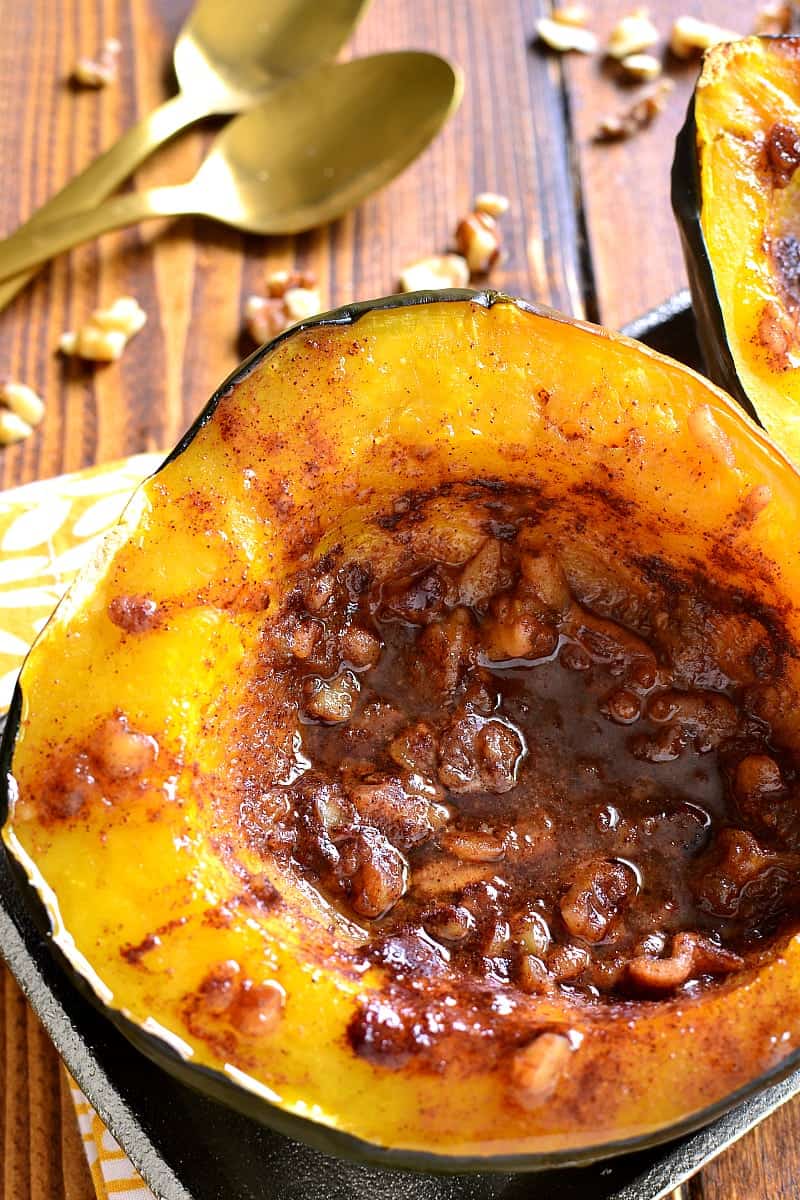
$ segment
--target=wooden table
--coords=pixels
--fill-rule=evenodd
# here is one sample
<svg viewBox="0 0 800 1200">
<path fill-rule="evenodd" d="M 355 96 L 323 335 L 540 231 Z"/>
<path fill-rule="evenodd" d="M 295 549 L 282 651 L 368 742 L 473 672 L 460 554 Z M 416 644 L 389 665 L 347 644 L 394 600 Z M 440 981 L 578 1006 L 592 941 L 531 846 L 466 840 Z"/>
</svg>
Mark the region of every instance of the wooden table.
<svg viewBox="0 0 800 1200">
<path fill-rule="evenodd" d="M 465 67 L 467 84 L 462 109 L 425 157 L 387 190 L 335 225 L 298 238 L 250 239 L 200 220 L 161 222 L 107 237 L 58 261 L 0 318 L 0 373 L 32 384 L 48 402 L 45 423 L 30 441 L 0 453 L 0 485 L 8 486 L 142 450 L 169 447 L 247 348 L 240 321 L 244 297 L 263 288 L 264 271 L 294 264 L 317 273 L 326 305 L 391 292 L 404 264 L 447 247 L 455 220 L 468 209 L 474 193 L 487 188 L 508 194 L 513 208 L 504 222 L 506 253 L 491 282 L 504 289 L 617 327 L 684 285 L 685 276 L 667 194 L 672 147 L 697 66 L 669 66 L 676 85 L 666 111 L 652 127 L 629 142 L 597 146 L 590 139 L 598 120 L 630 99 L 599 59 L 549 57 L 532 48 L 535 20 L 547 7 L 545 0 L 375 0 L 351 45 L 360 54 L 392 48 L 433 48 Z M 0 197 L 0 228 L 8 232 L 100 149 L 168 93 L 164 70 L 188 0 L 4 0 L 0 44 L 0 158 L 5 172 Z M 55 1055 L 9 977 L 0 980 L 0 1197 L 11 1200 L 88 1200 L 91 1186 Z M 800 1195 L 800 1100 L 788 1105 L 682 1189 L 684 1200 L 781 1200 Z M 98 305 L 127 292 L 138 297 L 149 318 L 119 364 L 98 368 L 64 361 L 56 352 L 59 335 Z M 207 125 L 164 150 L 136 175 L 136 187 L 185 180 L 199 164 L 213 130 Z M 72 92 L 64 83 L 75 61 L 114 34 L 124 46 L 119 84 L 100 92 Z M 756 5 L 748 0 L 659 0 L 650 6 L 665 35 L 673 18 L 688 11 L 749 32 Z M 595 26 L 601 33 L 634 4 L 620 0 L 594 0 Z"/>
</svg>

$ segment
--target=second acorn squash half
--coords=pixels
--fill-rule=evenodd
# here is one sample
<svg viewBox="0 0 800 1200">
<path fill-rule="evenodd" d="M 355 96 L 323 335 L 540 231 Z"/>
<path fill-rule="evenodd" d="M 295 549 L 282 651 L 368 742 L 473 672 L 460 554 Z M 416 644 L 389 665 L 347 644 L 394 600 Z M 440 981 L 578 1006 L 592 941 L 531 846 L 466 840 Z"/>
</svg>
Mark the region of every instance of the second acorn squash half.
<svg viewBox="0 0 800 1200">
<path fill-rule="evenodd" d="M 786 453 L 800 463 L 800 172 L 800 37 L 753 37 L 713 47 L 706 54 L 684 127 L 678 136 L 672 176 L 672 199 L 682 238 L 700 340 L 709 374 L 759 419 Z"/>
<path fill-rule="evenodd" d="M 200 1089 L 328 1150 L 423 1168 L 525 1169 L 591 1159 L 665 1138 L 705 1120 L 757 1083 L 790 1070 L 800 1046 L 800 944 L 792 925 L 742 970 L 671 997 L 598 1001 L 559 989 L 524 995 L 492 975 L 490 1005 L 452 1033 L 444 1059 L 394 1052 L 393 971 L 401 970 L 422 1022 L 412 1037 L 427 1046 L 461 994 L 442 992 L 443 964 L 417 943 L 416 958 L 364 959 L 363 917 L 326 897 L 268 848 L 274 800 L 259 773 L 298 770 L 297 710 L 285 670 L 263 655 L 264 639 L 292 599 L 297 572 L 357 560 L 380 579 L 427 555 L 458 564 L 482 544 L 488 526 L 504 534 L 503 505 L 525 496 L 539 535 L 567 547 L 570 582 L 600 606 L 623 587 L 632 597 L 657 596 L 667 623 L 697 589 L 721 589 L 746 635 L 757 613 L 759 636 L 748 641 L 756 700 L 785 746 L 800 743 L 800 561 L 788 532 L 800 522 L 800 476 L 727 396 L 689 370 L 621 336 L 491 293 L 454 292 L 400 297 L 345 308 L 303 324 L 257 352 L 224 385 L 161 469 L 135 493 L 120 525 L 63 601 L 26 660 L 3 744 L 8 807 L 3 834 L 6 850 L 72 976 L 144 1051 Z M 519 1069 L 516 1053 L 546 1034 L 560 1059 L 552 1081 Z M 374 1023 L 370 1054 L 350 1034 L 366 1009 Z"/>
</svg>

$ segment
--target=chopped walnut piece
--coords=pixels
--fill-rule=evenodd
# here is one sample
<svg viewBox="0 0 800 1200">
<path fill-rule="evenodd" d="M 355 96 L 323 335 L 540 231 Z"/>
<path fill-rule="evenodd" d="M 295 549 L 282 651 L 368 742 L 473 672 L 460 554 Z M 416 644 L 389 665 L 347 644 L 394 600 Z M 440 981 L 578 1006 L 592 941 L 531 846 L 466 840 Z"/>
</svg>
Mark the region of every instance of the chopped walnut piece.
<svg viewBox="0 0 800 1200">
<path fill-rule="evenodd" d="M 158 603 L 148 595 L 123 595 L 114 596 L 108 603 L 108 616 L 113 623 L 127 633 L 143 633 L 154 627 L 158 622 Z"/>
<path fill-rule="evenodd" d="M 455 232 L 455 242 L 457 251 L 465 258 L 471 274 L 486 274 L 499 258 L 501 237 L 495 218 L 486 211 L 471 212 L 459 222 Z"/>
<path fill-rule="evenodd" d="M 450 942 L 459 942 L 468 936 L 474 926 L 474 918 L 471 912 L 463 906 L 457 905 L 445 905 L 431 910 L 423 916 L 423 925 L 426 931 L 434 938 Z"/>
<path fill-rule="evenodd" d="M 473 556 L 462 568 L 458 581 L 458 591 L 460 603 L 469 607 L 474 607 L 488 600 L 503 584 L 503 570 L 501 544 L 497 539 L 489 538 L 479 548 Z"/>
<path fill-rule="evenodd" d="M 640 81 L 651 81 L 659 77 L 662 72 L 662 65 L 659 59 L 652 55 L 641 53 L 628 56 L 621 60 L 621 67 L 627 77 Z"/>
<path fill-rule="evenodd" d="M 0 409 L 0 446 L 7 446 L 23 440 L 30 436 L 33 431 L 31 426 L 15 413 L 7 409 Z"/>
<path fill-rule="evenodd" d="M 688 428 L 695 441 L 704 449 L 710 452 L 717 461 L 726 466 L 731 467 L 735 465 L 735 456 L 730 440 L 718 423 L 714 414 L 709 405 L 703 404 L 692 410 L 687 417 Z"/>
<path fill-rule="evenodd" d="M 576 871 L 573 882 L 560 901 L 560 914 L 567 928 L 572 935 L 594 944 L 603 940 L 620 910 L 636 891 L 636 880 L 632 869 L 623 863 L 602 860 L 588 863 Z"/>
<path fill-rule="evenodd" d="M 423 772 L 435 770 L 438 758 L 438 738 L 434 727 L 426 722 L 420 721 L 406 728 L 391 741 L 388 747 L 388 754 L 397 765 L 413 771 Z"/>
<path fill-rule="evenodd" d="M 438 774 L 440 782 L 453 793 L 464 794 L 485 791 L 500 795 L 510 791 L 516 783 L 519 766 L 525 753 L 525 744 L 521 734 L 512 726 L 502 721 L 473 714 L 468 714 L 455 718 L 443 732 L 439 753 L 440 760 Z"/>
<path fill-rule="evenodd" d="M 541 959 L 545 955 L 549 948 L 551 940 L 551 934 L 546 920 L 541 914 L 532 910 L 521 913 L 516 919 L 512 928 L 512 935 L 519 946 L 527 953 Z"/>
<path fill-rule="evenodd" d="M 286 314 L 289 319 L 290 324 L 308 319 L 320 312 L 321 306 L 320 294 L 317 290 L 303 287 L 289 288 L 284 294 L 283 301 Z"/>
<path fill-rule="evenodd" d="M 108 38 L 101 46 L 96 59 L 80 58 L 75 65 L 71 77 L 73 83 L 86 87 L 100 88 L 116 81 L 118 70 L 118 62 L 122 44 L 115 38 Z"/>
<path fill-rule="evenodd" d="M 247 298 L 244 308 L 244 324 L 252 339 L 259 344 L 269 341 L 299 321 L 305 320 L 319 313 L 322 306 L 320 293 L 316 286 L 316 278 L 312 272 L 303 273 L 278 270 L 269 274 L 266 280 L 267 296 L 252 294 Z"/>
<path fill-rule="evenodd" d="M 36 392 L 30 386 L 14 381 L 8 381 L 0 387 L 0 404 L 30 426 L 35 426 L 42 420 L 44 413 L 44 403 Z"/>
<path fill-rule="evenodd" d="M 281 269 L 272 272 L 266 276 L 267 293 L 270 298 L 282 298 L 291 290 L 297 289 L 314 290 L 317 285 L 317 279 L 313 272 L 297 272 Z"/>
<path fill-rule="evenodd" d="M 371 918 L 379 918 L 389 911 L 405 893 L 408 882 L 408 865 L 400 851 L 375 829 L 365 828 L 345 848 L 342 855 L 342 865 L 348 876 L 347 889 L 352 907 L 360 915 Z"/>
<path fill-rule="evenodd" d="M 590 31 L 578 25 L 568 23 L 551 18 L 543 17 L 538 20 L 536 30 L 538 38 L 549 48 L 560 53 L 574 51 L 586 54 L 591 54 L 595 52 L 598 44 L 596 35 Z"/>
<path fill-rule="evenodd" d="M 107 309 L 97 309 L 83 326 L 76 332 L 69 332 L 62 335 L 58 346 L 63 353 L 97 361 L 112 361 L 120 358 L 129 340 L 142 329 L 147 319 L 146 314 L 134 297 L 125 296 L 117 299 Z"/>
<path fill-rule="evenodd" d="M 423 631 L 417 641 L 417 653 L 411 662 L 411 677 L 427 691 L 453 693 L 468 669 L 474 663 L 476 652 L 476 630 L 467 608 L 459 607 L 451 611 L 445 619 L 431 623 Z"/>
<path fill-rule="evenodd" d="M 589 15 L 589 10 L 585 5 L 577 3 L 569 3 L 555 8 L 552 13 L 552 19 L 561 24 L 580 27 L 584 26 L 588 23 Z"/>
<path fill-rule="evenodd" d="M 475 198 L 473 206 L 474 211 L 478 213 L 487 213 L 493 217 L 503 216 L 509 210 L 510 204 L 508 197 L 499 193 L 489 192 L 483 192 L 478 194 Z"/>
<path fill-rule="evenodd" d="M 529 1111 L 540 1107 L 551 1098 L 566 1067 L 574 1048 L 569 1037 L 562 1033 L 544 1032 L 526 1046 L 514 1052 L 510 1069 L 512 1098 L 521 1107 Z"/>
<path fill-rule="evenodd" d="M 247 1037 L 257 1037 L 273 1032 L 279 1022 L 285 1005 L 286 995 L 282 986 L 275 981 L 269 980 L 260 984 L 244 979 L 229 1009 L 229 1018 L 231 1023 L 239 1032 Z"/>
<path fill-rule="evenodd" d="M 340 650 L 345 660 L 355 668 L 363 668 L 372 666 L 379 660 L 381 647 L 379 638 L 368 630 L 360 626 L 350 625 L 343 631 L 340 641 Z"/>
<path fill-rule="evenodd" d="M 595 134 L 595 141 L 605 142 L 623 140 L 631 137 L 641 130 L 649 126 L 658 115 L 664 110 L 668 96 L 675 84 L 669 79 L 662 79 L 652 90 L 637 100 L 627 109 L 619 113 L 605 117 L 600 123 Z"/>
<path fill-rule="evenodd" d="M 524 598 L 520 599 L 501 594 L 495 597 L 491 605 L 491 617 L 484 622 L 481 628 L 483 652 L 489 662 L 510 661 L 516 659 L 535 660 L 548 657 L 557 647 L 558 635 L 554 627 L 540 618 L 531 608 Z"/>
<path fill-rule="evenodd" d="M 659 32 L 650 19 L 646 9 L 638 8 L 618 21 L 612 30 L 605 50 L 609 56 L 620 60 L 639 54 L 656 44 L 659 39 Z"/>
<path fill-rule="evenodd" d="M 425 291 L 447 288 L 460 288 L 468 286 L 470 271 L 465 258 L 457 254 L 444 254 L 427 257 L 405 267 L 400 276 L 399 287 L 402 292 Z"/>
<path fill-rule="evenodd" d="M 719 946 L 708 938 L 696 933 L 679 933 L 673 939 L 670 956 L 660 959 L 645 954 L 630 960 L 627 970 L 628 981 L 639 990 L 658 993 L 671 991 L 683 985 L 693 976 L 701 974 L 724 975 L 738 970 L 745 964 L 740 956 Z"/>
<path fill-rule="evenodd" d="M 305 703 L 305 710 L 308 715 L 327 724 L 337 724 L 349 721 L 353 710 L 355 698 L 359 690 L 358 680 L 347 670 L 330 680 L 308 679 L 304 685 Z"/>
<path fill-rule="evenodd" d="M 444 850 L 460 860 L 468 862 L 499 862 L 504 856 L 504 840 L 493 834 L 479 831 L 450 831 L 441 836 L 440 843 Z"/>
<path fill-rule="evenodd" d="M 773 0 L 773 2 L 764 4 L 756 14 L 754 22 L 754 33 L 761 35 L 779 35 L 788 33 L 792 30 L 793 16 L 793 4 L 788 0 Z"/>
<path fill-rule="evenodd" d="M 376 829 L 402 850 L 428 840 L 447 818 L 448 810 L 436 802 L 436 797 L 444 795 L 429 779 L 412 774 L 371 778 L 352 785 L 348 791 L 349 798 L 363 823 Z"/>
<path fill-rule="evenodd" d="M 89 748 L 92 759 L 112 780 L 121 780 L 141 776 L 156 760 L 159 748 L 156 739 L 147 734 L 130 728 L 125 714 L 117 713 L 100 724 L 90 737 Z"/>
<path fill-rule="evenodd" d="M 708 49 L 712 46 L 721 43 L 735 41 L 741 38 L 740 34 L 692 16 L 681 16 L 674 22 L 670 37 L 670 50 L 678 58 L 687 59 Z"/>
</svg>

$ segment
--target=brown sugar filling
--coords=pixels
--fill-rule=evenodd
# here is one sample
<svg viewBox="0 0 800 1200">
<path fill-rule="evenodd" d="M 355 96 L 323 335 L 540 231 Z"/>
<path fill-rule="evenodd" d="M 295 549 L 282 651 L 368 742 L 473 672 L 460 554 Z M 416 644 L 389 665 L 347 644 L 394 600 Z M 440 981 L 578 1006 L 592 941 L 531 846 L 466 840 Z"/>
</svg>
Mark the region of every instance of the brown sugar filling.
<svg viewBox="0 0 800 1200">
<path fill-rule="evenodd" d="M 397 979 L 459 977 L 465 1002 L 471 986 L 484 996 L 565 993 L 582 1003 L 668 997 L 737 972 L 767 952 L 796 915 L 800 874 L 800 825 L 794 757 L 778 746 L 752 698 L 776 670 L 776 651 L 765 626 L 724 597 L 683 593 L 669 611 L 644 609 L 622 590 L 599 610 L 569 587 L 556 550 L 527 548 L 525 518 L 488 537 L 466 563 L 420 562 L 404 576 L 376 582 L 365 566 L 352 562 L 302 575 L 270 633 L 270 655 L 290 673 L 297 702 L 297 768 L 290 778 L 262 789 L 255 816 L 250 802 L 241 822 L 250 842 L 302 875 L 366 931 L 363 959 L 383 963 Z"/>
</svg>

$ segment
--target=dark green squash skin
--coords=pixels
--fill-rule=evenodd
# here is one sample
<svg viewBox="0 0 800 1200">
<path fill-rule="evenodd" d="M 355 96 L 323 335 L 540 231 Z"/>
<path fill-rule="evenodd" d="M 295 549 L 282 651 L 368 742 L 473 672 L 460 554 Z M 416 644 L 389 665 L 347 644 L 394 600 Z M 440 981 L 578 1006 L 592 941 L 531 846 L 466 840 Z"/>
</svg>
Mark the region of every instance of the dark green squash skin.
<svg viewBox="0 0 800 1200">
<path fill-rule="evenodd" d="M 597 1161 L 654 1147 L 699 1130 L 752 1095 L 784 1079 L 800 1067 L 800 1051 L 781 1062 L 777 1067 L 720 1101 L 682 1121 L 648 1135 L 546 1154 L 516 1154 L 489 1156 L 457 1156 L 418 1151 L 385 1148 L 286 1111 L 237 1085 L 219 1071 L 184 1060 L 168 1043 L 147 1032 L 114 1009 L 105 1007 L 88 984 L 52 942 L 51 951 L 72 983 L 106 1019 L 110 1020 L 141 1053 L 182 1083 L 291 1138 L 298 1139 L 324 1153 L 383 1168 L 397 1168 L 430 1173 L 515 1173 L 543 1171 L 558 1167 L 587 1166 Z M 277 344 L 301 331 L 336 325 L 352 325 L 370 311 L 444 302 L 469 302 L 488 308 L 498 302 L 512 302 L 524 310 L 569 323 L 573 320 L 544 306 L 523 302 L 494 291 L 452 290 L 397 295 L 348 305 L 301 323 L 255 351 L 225 380 L 159 469 L 182 454 L 213 415 L 221 399 L 247 376 Z M 12 756 L 22 713 L 22 691 L 17 684 L 0 745 L 0 824 L 8 815 Z M 3 852 L 34 921 L 45 936 L 50 934 L 49 917 L 20 865 L 3 846 Z"/>
<path fill-rule="evenodd" d="M 671 203 L 678 227 L 689 281 L 698 338 L 708 376 L 731 395 L 753 419 L 760 423 L 758 415 L 739 378 L 729 346 L 721 306 L 701 225 L 702 195 L 698 156 L 694 94 L 690 101 L 684 123 L 677 136 L 671 172 Z"/>
</svg>

